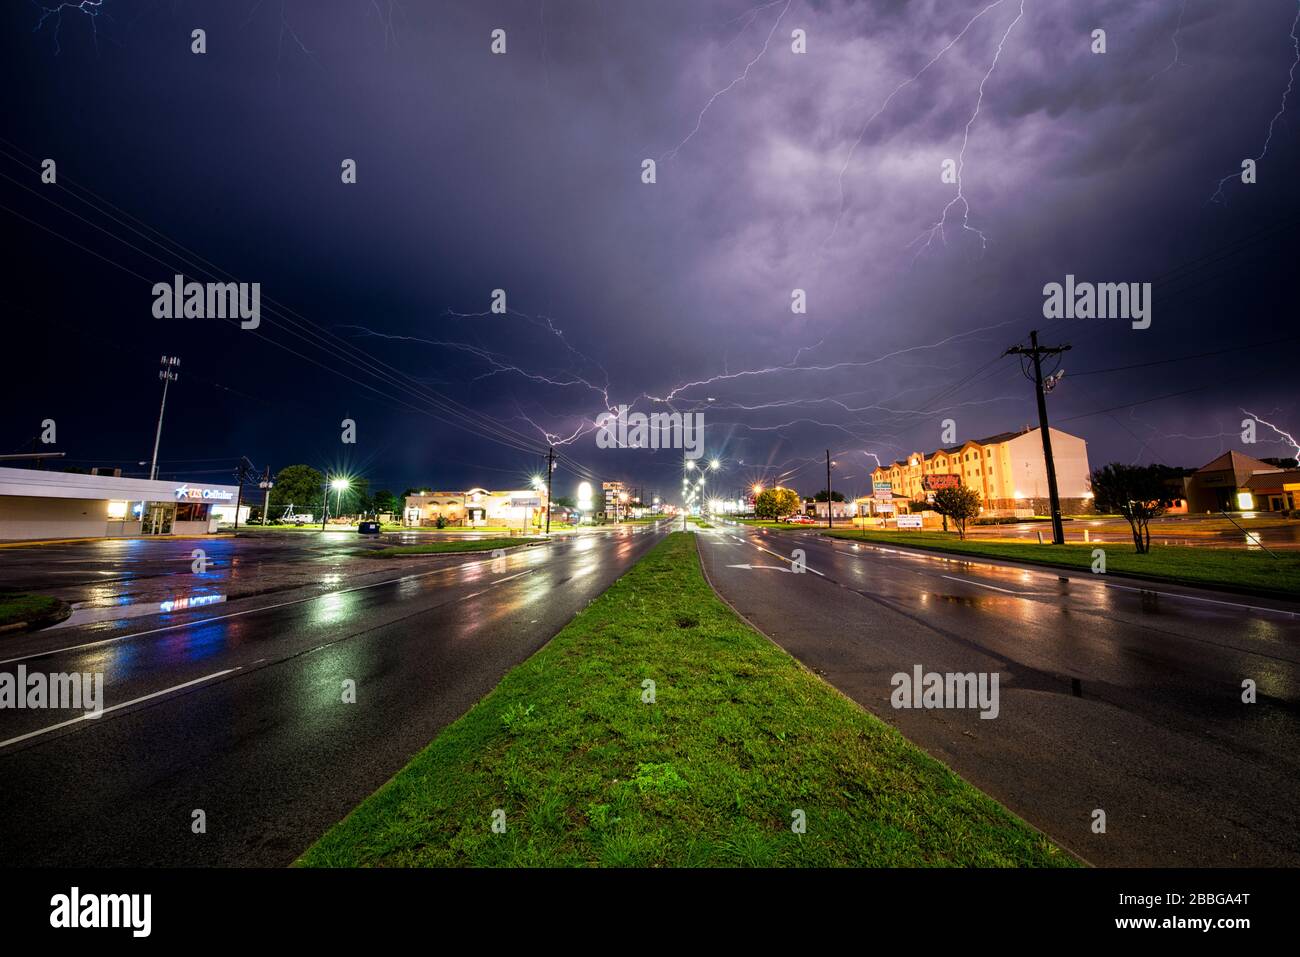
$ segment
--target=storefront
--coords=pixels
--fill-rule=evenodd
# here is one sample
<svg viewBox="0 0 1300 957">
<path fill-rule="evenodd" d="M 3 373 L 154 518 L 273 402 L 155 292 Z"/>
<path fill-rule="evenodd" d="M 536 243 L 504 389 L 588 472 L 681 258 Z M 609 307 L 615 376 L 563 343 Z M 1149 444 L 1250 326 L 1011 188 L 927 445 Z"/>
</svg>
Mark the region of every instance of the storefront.
<svg viewBox="0 0 1300 957">
<path fill-rule="evenodd" d="M 233 486 L 184 483 L 26 469 L 0 468 L 0 540 L 25 540 L 55 538 L 81 538 L 150 535 L 196 535 L 213 533 L 223 521 L 233 520 L 239 490 Z"/>
</svg>

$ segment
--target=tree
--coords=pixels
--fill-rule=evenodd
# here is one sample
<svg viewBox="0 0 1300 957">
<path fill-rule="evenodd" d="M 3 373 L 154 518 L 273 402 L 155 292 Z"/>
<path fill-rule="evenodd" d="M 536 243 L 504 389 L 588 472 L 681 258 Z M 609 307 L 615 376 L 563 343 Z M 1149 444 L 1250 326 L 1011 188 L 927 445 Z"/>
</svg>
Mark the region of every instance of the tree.
<svg viewBox="0 0 1300 957">
<path fill-rule="evenodd" d="M 755 514 L 760 518 L 776 520 L 794 514 L 799 511 L 801 504 L 798 494 L 792 489 L 777 487 L 765 490 L 757 496 L 755 504 Z"/>
<path fill-rule="evenodd" d="M 323 492 L 324 478 L 321 472 L 305 464 L 296 464 L 281 469 L 275 478 L 270 500 L 273 509 L 279 510 L 293 504 L 297 510 L 301 511 L 318 506 Z"/>
<path fill-rule="evenodd" d="M 1099 512 L 1121 514 L 1129 521 L 1137 554 L 1144 554 L 1150 551 L 1149 522 L 1167 511 L 1182 494 L 1170 480 L 1180 475 L 1178 470 L 1159 464 L 1139 466 L 1115 462 L 1093 471 L 1091 475 L 1094 508 Z"/>
<path fill-rule="evenodd" d="M 560 496 L 550 500 L 553 507 L 559 508 L 576 509 L 576 503 L 574 498 L 567 496 Z"/>
<path fill-rule="evenodd" d="M 957 486 L 958 487 L 941 489 L 935 492 L 932 509 L 946 518 L 951 518 L 959 533 L 959 537 L 964 540 L 966 522 L 979 515 L 982 502 L 979 492 L 969 487 Z"/>
<path fill-rule="evenodd" d="M 823 502 L 827 501 L 827 490 L 819 490 L 814 497 L 814 501 L 819 502 Z M 845 502 L 845 496 L 840 492 L 832 490 L 831 497 L 832 502 Z"/>
<path fill-rule="evenodd" d="M 398 513 L 402 510 L 401 505 L 391 491 L 384 489 L 376 492 L 373 497 L 373 504 L 374 510 L 378 513 Z"/>
</svg>

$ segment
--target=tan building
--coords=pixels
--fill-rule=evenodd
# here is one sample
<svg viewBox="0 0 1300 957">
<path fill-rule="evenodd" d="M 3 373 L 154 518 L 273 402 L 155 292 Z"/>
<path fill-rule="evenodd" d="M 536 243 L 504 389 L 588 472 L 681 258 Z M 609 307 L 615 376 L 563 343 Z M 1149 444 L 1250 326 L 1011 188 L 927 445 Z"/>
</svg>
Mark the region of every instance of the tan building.
<svg viewBox="0 0 1300 957">
<path fill-rule="evenodd" d="M 481 488 L 464 491 L 435 491 L 409 496 L 405 499 L 404 524 L 411 526 L 436 526 L 439 515 L 443 517 L 448 525 L 468 527 L 501 526 L 526 528 L 545 522 L 546 494 L 544 490 L 489 491 Z"/>
<path fill-rule="evenodd" d="M 1195 513 L 1229 511 L 1288 511 L 1300 508 L 1300 470 L 1283 468 L 1233 450 L 1225 453 L 1200 468 L 1184 479 L 1188 512 Z"/>
<path fill-rule="evenodd" d="M 890 484 L 894 501 L 922 501 L 939 488 L 954 481 L 980 492 L 986 511 L 1031 510 L 1038 514 L 1047 514 L 1049 498 L 1045 465 L 1039 429 L 1030 428 L 1017 432 L 1006 432 L 924 454 L 919 452 L 872 471 L 874 485 Z M 1083 512 L 1090 507 L 1091 497 L 1086 441 L 1053 428 L 1050 432 L 1062 512 Z"/>
</svg>

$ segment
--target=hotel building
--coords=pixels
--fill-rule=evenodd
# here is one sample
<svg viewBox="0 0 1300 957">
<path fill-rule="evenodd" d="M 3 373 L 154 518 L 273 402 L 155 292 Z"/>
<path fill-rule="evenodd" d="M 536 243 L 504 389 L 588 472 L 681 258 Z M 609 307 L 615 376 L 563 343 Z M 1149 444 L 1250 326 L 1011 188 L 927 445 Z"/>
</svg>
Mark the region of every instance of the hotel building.
<svg viewBox="0 0 1300 957">
<path fill-rule="evenodd" d="M 956 482 L 980 492 L 986 512 L 1029 510 L 1036 514 L 1049 514 L 1049 496 L 1040 429 L 1028 428 L 1018 432 L 1006 432 L 923 454 L 919 452 L 872 471 L 873 486 L 879 488 L 888 483 L 894 502 L 925 500 L 938 489 Z M 1090 473 L 1085 440 L 1052 428 L 1050 433 L 1062 512 L 1079 513 L 1091 508 Z"/>
</svg>

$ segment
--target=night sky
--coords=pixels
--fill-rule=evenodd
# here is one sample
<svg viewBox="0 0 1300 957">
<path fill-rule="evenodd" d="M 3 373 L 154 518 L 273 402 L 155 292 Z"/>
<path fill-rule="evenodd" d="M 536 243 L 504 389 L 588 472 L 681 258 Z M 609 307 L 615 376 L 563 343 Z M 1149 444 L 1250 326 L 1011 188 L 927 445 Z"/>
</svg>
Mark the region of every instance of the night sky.
<svg viewBox="0 0 1300 957">
<path fill-rule="evenodd" d="M 1093 467 L 1114 460 L 1198 467 L 1229 447 L 1263 457 L 1296 454 L 1264 426 L 1254 447 L 1239 441 L 1244 409 L 1300 436 L 1294 233 L 1300 221 L 1300 103 L 1296 0 L 977 0 L 727 3 L 622 0 L 429 3 L 358 0 L 86 3 L 49 14 L 40 1 L 3 7 L 4 130 L 0 137 L 0 220 L 6 239 L 0 452 L 27 451 L 47 418 L 70 465 L 147 470 L 160 396 L 158 356 L 181 355 L 181 380 L 170 392 L 161 456 L 163 475 L 226 482 L 239 455 L 275 469 L 298 462 L 369 477 L 373 488 L 520 488 L 542 466 L 548 433 L 561 439 L 555 495 L 571 495 L 579 478 L 619 479 L 675 498 L 681 453 L 597 449 L 590 423 L 608 405 L 705 412 L 707 456 L 723 459 L 718 490 L 781 479 L 807 494 L 824 487 L 823 449 L 837 458 L 836 487 L 861 493 L 875 461 L 938 448 L 944 418 L 962 441 L 1037 423 L 1032 387 L 1005 349 L 1039 328 L 1044 342 L 1074 344 L 1049 404 L 1053 425 L 1086 438 Z M 151 286 L 175 275 L 262 283 L 262 324 L 153 318 Z M 1153 282 L 1152 327 L 1137 331 L 1125 320 L 1043 319 L 1043 286 L 1070 274 L 1085 282 Z M 1243 185 L 1237 175 L 1243 158 L 1258 159 L 1258 183 Z M 40 183 L 40 160 L 57 160 L 57 185 Z M 960 163 L 961 185 L 941 181 L 944 159 Z M 507 291 L 508 315 L 488 312 L 496 288 Z M 340 442 L 342 419 L 357 421 L 357 445 Z M 192 29 L 206 30 L 207 54 L 191 53 Z M 341 183 L 341 162 L 356 159 L 357 184 Z M 791 312 L 792 289 L 806 290 L 807 313 Z M 493 29 L 506 30 L 506 54 L 490 52 Z M 655 184 L 642 183 L 643 159 L 657 160 Z M 1107 52 L 1092 53 L 1093 29 L 1105 28 Z M 806 31 L 807 53 L 791 51 L 793 30 Z"/>
</svg>

